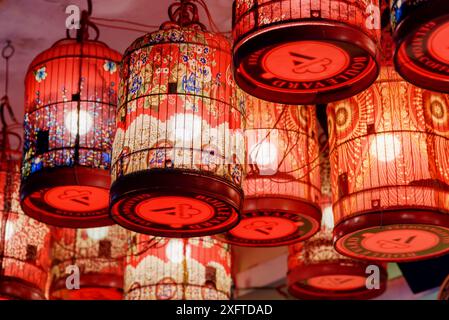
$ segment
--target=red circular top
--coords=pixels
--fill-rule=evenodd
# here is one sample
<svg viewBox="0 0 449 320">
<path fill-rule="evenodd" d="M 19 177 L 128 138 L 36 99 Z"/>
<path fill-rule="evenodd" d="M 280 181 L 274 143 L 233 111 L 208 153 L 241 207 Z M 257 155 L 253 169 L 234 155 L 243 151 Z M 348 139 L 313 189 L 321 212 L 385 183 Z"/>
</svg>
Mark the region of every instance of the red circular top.
<svg viewBox="0 0 449 320">
<path fill-rule="evenodd" d="M 109 191 L 105 189 L 101 188 L 86 186 L 79 186 L 73 185 L 71 186 L 62 186 L 49 189 L 45 194 L 44 199 L 48 204 L 57 209 L 75 212 L 87 212 L 101 210 L 108 207 L 109 203 Z"/>
<path fill-rule="evenodd" d="M 307 280 L 307 284 L 311 286 L 322 290 L 337 291 L 347 291 L 365 288 L 366 283 L 366 279 L 362 276 L 354 275 L 335 274 L 335 275 L 330 274 L 328 275 L 323 275 L 312 277 Z"/>
<path fill-rule="evenodd" d="M 233 237 L 252 240 L 272 240 L 289 236 L 298 230 L 298 227 L 304 223 L 300 221 L 295 223 L 295 222 L 284 218 L 264 216 L 265 217 L 255 217 L 244 219 L 233 229 L 230 232 Z"/>
<path fill-rule="evenodd" d="M 214 216 L 215 211 L 213 207 L 205 202 L 197 200 L 192 198 L 175 196 L 166 196 L 146 200 L 140 203 L 136 207 L 136 213 L 144 219 L 158 224 L 169 225 L 174 228 L 180 228 L 186 225 L 198 224 L 206 221 L 210 219 Z"/>
</svg>

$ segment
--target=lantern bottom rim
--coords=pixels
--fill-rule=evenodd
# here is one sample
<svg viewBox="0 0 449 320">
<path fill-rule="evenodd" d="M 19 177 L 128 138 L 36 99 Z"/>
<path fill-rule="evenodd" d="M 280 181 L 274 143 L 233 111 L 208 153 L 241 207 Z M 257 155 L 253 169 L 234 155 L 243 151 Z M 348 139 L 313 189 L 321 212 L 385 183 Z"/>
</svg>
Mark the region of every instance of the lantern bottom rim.
<svg viewBox="0 0 449 320">
<path fill-rule="evenodd" d="M 111 187 L 111 214 L 113 219 L 122 226 L 130 230 L 155 236 L 172 237 L 191 237 L 213 235 L 227 231 L 237 225 L 243 197 L 243 192 L 240 187 L 223 178 L 213 175 L 209 175 L 192 170 L 170 169 L 153 169 L 131 173 L 121 177 L 114 182 Z"/>
<path fill-rule="evenodd" d="M 35 173 L 22 182 L 21 189 L 21 203 L 23 211 L 29 216 L 37 220 L 53 226 L 75 228 L 90 228 L 106 226 L 114 224 L 109 215 L 108 199 L 109 195 L 110 176 L 107 170 L 90 168 L 79 166 L 69 167 L 45 169 Z"/>
<path fill-rule="evenodd" d="M 51 292 L 50 297 L 53 300 L 57 300 L 61 299 L 66 300 L 121 300 L 123 297 L 123 277 L 115 274 L 89 273 L 91 274 L 82 274 L 80 278 L 80 289 L 73 290 L 67 289 L 65 278 L 60 279 L 53 283 L 52 283 L 50 291 Z"/>
<path fill-rule="evenodd" d="M 245 198 L 240 222 L 237 226 L 221 237 L 223 241 L 239 246 L 254 247 L 274 247 L 287 245 L 306 240 L 314 235 L 320 229 L 321 213 L 319 206 L 301 199 L 274 196 L 272 197 L 253 197 Z"/>
<path fill-rule="evenodd" d="M 46 300 L 45 294 L 42 290 L 31 284 L 19 278 L 6 276 L 2 276 L 2 278 L 0 281 L 0 297 L 3 297 L 7 299 L 18 300 Z"/>
<path fill-rule="evenodd" d="M 399 209 L 381 212 L 373 212 L 351 217 L 337 224 L 334 230 L 335 249 L 341 254 L 352 258 L 371 261 L 402 262 L 418 261 L 443 255 L 449 252 L 449 214 L 433 210 Z"/>
<path fill-rule="evenodd" d="M 288 290 L 291 295 L 299 299 L 372 299 L 384 293 L 386 289 L 387 273 L 384 267 L 380 265 L 380 288 L 371 290 L 366 287 L 365 280 L 367 276 L 366 271 L 366 267 L 370 264 L 361 262 L 340 261 L 342 262 L 326 262 L 296 267 L 289 271 L 288 276 Z M 344 285 L 348 286 L 348 280 L 361 282 L 354 287 L 346 290 L 342 287 L 339 288 L 340 280 L 344 280 Z M 323 283 L 318 286 L 312 283 L 314 279 L 321 279 Z"/>
<path fill-rule="evenodd" d="M 353 26 L 334 21 L 294 21 L 261 28 L 255 32 L 237 41 L 234 47 L 234 74 L 236 82 L 243 90 L 258 98 L 268 101 L 286 104 L 321 104 L 344 99 L 352 96 L 368 88 L 376 79 L 379 73 L 379 51 L 375 42 L 369 35 Z"/>
<path fill-rule="evenodd" d="M 413 11 L 400 21 L 394 32 L 394 37 L 396 44 L 394 59 L 395 68 L 402 77 L 409 82 L 422 88 L 435 91 L 449 93 L 449 53 L 445 45 L 445 41 L 449 33 L 449 14 L 445 14 L 447 11 L 447 1 L 443 0 L 432 1 L 432 5 L 423 5 Z"/>
</svg>

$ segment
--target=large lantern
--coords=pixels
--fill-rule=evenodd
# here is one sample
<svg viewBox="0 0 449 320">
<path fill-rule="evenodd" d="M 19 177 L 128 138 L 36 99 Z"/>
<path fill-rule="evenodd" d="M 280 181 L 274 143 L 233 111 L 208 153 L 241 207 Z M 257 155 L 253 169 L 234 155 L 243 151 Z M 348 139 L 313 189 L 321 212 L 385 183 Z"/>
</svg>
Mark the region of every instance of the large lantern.
<svg viewBox="0 0 449 320">
<path fill-rule="evenodd" d="M 234 105 L 233 97 L 234 85 L 232 80 L 230 43 L 220 35 L 206 31 L 198 21 L 196 6 L 188 1 L 183 1 L 170 7 L 172 21 L 162 25 L 160 30 L 139 38 L 127 50 L 122 63 L 122 77 L 120 85 L 117 131 L 113 149 L 111 200 L 112 215 L 116 222 L 131 230 L 147 234 L 174 237 L 198 236 L 220 233 L 236 225 L 243 195 L 240 185 L 242 177 L 242 165 L 244 158 L 244 146 L 241 128 L 241 113 Z M 187 26 L 183 19 L 193 13 L 192 19 Z"/>
<path fill-rule="evenodd" d="M 289 104 L 309 104 L 324 103 L 349 97 L 365 89 L 376 79 L 378 72 L 378 46 L 380 34 L 380 13 L 378 0 L 235 0 L 233 10 L 234 61 L 236 82 L 242 89 L 259 98 L 270 101 Z"/>
<path fill-rule="evenodd" d="M 39 300 L 46 299 L 46 288 L 49 269 L 50 231 L 47 226 L 26 216 L 21 209 L 19 192 L 20 186 L 21 138 L 18 133 L 21 129 L 21 125 L 6 125 L 6 110 L 8 110 L 11 118 L 16 121 L 8 97 L 9 60 L 15 51 L 9 41 L 2 51 L 2 56 L 6 61 L 6 86 L 5 94 L 0 101 L 0 117 L 2 126 L 0 134 L 0 300 L 20 299 L 29 300 Z"/>
<path fill-rule="evenodd" d="M 232 282 L 231 273 L 231 253 L 229 245 L 209 237 L 185 239 L 167 238 L 156 238 L 140 234 L 136 234 L 132 245 L 129 249 L 125 269 L 125 299 L 130 300 L 224 300 L 230 299 Z"/>
<path fill-rule="evenodd" d="M 122 299 L 123 290 L 124 258 L 126 254 L 128 231 L 117 226 L 83 229 L 52 228 L 52 260 L 50 294 L 50 299 L 75 300 L 118 300 Z M 67 283 L 73 284 L 72 278 L 79 279 L 79 289 L 67 288 Z M 72 266 L 77 267 L 76 271 Z"/>
<path fill-rule="evenodd" d="M 351 259 L 341 255 L 336 252 L 333 246 L 332 235 L 332 230 L 323 226 L 323 230 L 309 240 L 303 243 L 298 243 L 289 247 L 288 268 L 288 286 L 290 294 L 299 299 L 370 299 L 381 295 L 386 289 L 387 276 L 385 265 L 373 265 L 367 262 Z M 377 275 L 379 283 L 367 279 L 372 274 Z M 328 206 L 328 213 L 332 216 L 332 210 Z"/>
<path fill-rule="evenodd" d="M 416 85 L 427 89 L 449 93 L 449 49 L 447 45 L 447 40 L 449 37 L 449 19 L 448 2 L 444 0 L 391 0 L 391 13 L 392 25 L 397 48 L 395 55 L 395 63 L 397 71 L 408 81 Z"/>
<path fill-rule="evenodd" d="M 350 99 L 329 105 L 328 116 L 330 135 L 333 199 L 334 204 L 336 248 L 341 254 L 360 259 L 404 262 L 431 258 L 449 252 L 449 139 L 449 98 L 442 94 L 425 91 L 406 82 L 389 67 L 385 67 L 376 83 L 368 90 Z"/>
<path fill-rule="evenodd" d="M 30 65 L 25 82 L 26 87 L 25 110 L 25 136 L 21 194 L 22 206 L 26 214 L 42 222 L 63 227 L 96 227 L 111 224 L 108 212 L 110 179 L 110 156 L 115 128 L 115 119 L 118 79 L 117 63 L 121 58 L 120 54 L 99 41 L 87 39 L 87 26 L 83 22 L 77 39 L 68 38 L 58 41 L 49 49 L 38 55 Z"/>
<path fill-rule="evenodd" d="M 246 112 L 246 122 L 245 135 L 247 147 L 247 173 L 243 185 L 245 195 L 240 224 L 225 235 L 226 239 L 234 244 L 248 246 L 280 246 L 306 239 L 318 231 L 321 218 L 321 211 L 318 205 L 320 193 L 319 148 L 317 138 L 317 128 L 315 108 L 311 106 L 280 105 L 258 99 L 242 93 L 239 97 L 239 103 L 245 106 Z"/>
</svg>

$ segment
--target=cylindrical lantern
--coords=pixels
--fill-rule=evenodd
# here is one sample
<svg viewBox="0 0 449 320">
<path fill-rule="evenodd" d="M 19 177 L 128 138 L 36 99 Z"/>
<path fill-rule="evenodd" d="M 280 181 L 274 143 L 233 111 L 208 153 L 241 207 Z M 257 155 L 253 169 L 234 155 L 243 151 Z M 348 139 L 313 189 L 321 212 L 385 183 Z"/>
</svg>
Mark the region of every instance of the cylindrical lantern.
<svg viewBox="0 0 449 320">
<path fill-rule="evenodd" d="M 291 295 L 300 299 L 370 299 L 380 295 L 386 290 L 387 275 L 386 270 L 384 265 L 380 264 L 373 265 L 367 262 L 350 259 L 339 254 L 334 250 L 331 229 L 324 229 L 316 235 L 306 242 L 293 245 L 289 247 L 288 268 L 288 289 Z M 368 277 L 373 274 L 379 278 L 369 281 Z M 332 215 L 331 208 L 329 213 Z"/>
<path fill-rule="evenodd" d="M 333 199 L 334 205 L 336 248 L 341 254 L 360 259 L 404 262 L 431 258 L 449 252 L 449 139 L 449 98 L 445 95 L 422 90 L 407 83 L 389 67 L 385 67 L 376 83 L 368 90 L 350 99 L 329 105 L 328 116 L 330 139 Z"/>
<path fill-rule="evenodd" d="M 397 46 L 395 56 L 395 63 L 397 71 L 408 81 L 420 87 L 431 90 L 449 93 L 449 49 L 447 43 L 449 36 L 449 17 L 448 4 L 447 0 L 391 0 L 391 17 L 395 40 Z"/>
<path fill-rule="evenodd" d="M 132 245 L 129 249 L 125 269 L 125 279 L 124 294 L 126 300 L 226 300 L 230 298 L 232 281 L 231 274 L 231 253 L 229 245 L 209 237 L 184 239 L 168 238 L 156 238 L 140 234 L 136 234 Z"/>
<path fill-rule="evenodd" d="M 129 232 L 117 226 L 83 229 L 52 228 L 52 260 L 50 294 L 50 299 L 75 300 L 122 300 L 123 290 L 124 259 L 127 248 L 127 236 Z M 79 288 L 75 288 L 75 282 L 79 280 Z"/>
<path fill-rule="evenodd" d="M 449 301 L 449 276 L 448 276 L 443 283 L 440 289 L 438 297 L 439 300 L 445 300 Z"/>
<path fill-rule="evenodd" d="M 319 151 L 315 107 L 274 104 L 240 93 L 238 102 L 246 107 L 246 123 L 245 134 L 247 150 L 247 163 L 246 176 L 243 185 L 245 195 L 240 224 L 226 234 L 226 240 L 234 244 L 248 246 L 280 246 L 303 240 L 312 236 L 319 229 L 321 217 L 321 211 L 318 204 L 320 197 Z"/>
<path fill-rule="evenodd" d="M 50 231 L 47 226 L 26 216 L 21 210 L 19 198 L 20 178 L 20 152 L 12 154 L 2 152 L 0 163 L 0 299 L 12 299 L 37 300 L 46 299 L 45 292 L 50 264 L 49 250 L 50 246 Z"/>
<path fill-rule="evenodd" d="M 380 13 L 379 0 L 234 0 L 233 12 L 234 61 L 236 82 L 242 89 L 259 98 L 270 101 L 289 104 L 309 104 L 324 103 L 349 97 L 365 89 L 376 79 L 378 72 L 378 46 L 380 34 Z"/>
<path fill-rule="evenodd" d="M 111 224 L 108 212 L 110 179 L 110 156 L 115 129 L 115 119 L 118 79 L 117 63 L 121 58 L 120 54 L 99 41 L 87 40 L 79 41 L 68 38 L 57 42 L 49 49 L 38 55 L 30 65 L 25 82 L 26 87 L 25 110 L 25 136 L 21 194 L 22 206 L 26 214 L 40 221 L 53 225 L 64 227 L 96 227 Z"/>
<path fill-rule="evenodd" d="M 204 30 L 196 20 L 188 27 L 181 27 L 173 22 L 164 24 L 159 31 L 141 37 L 128 48 L 123 59 L 117 120 L 117 131 L 113 149 L 111 200 L 112 215 L 116 222 L 131 230 L 147 234 L 171 237 L 203 236 L 223 232 L 237 225 L 243 194 L 240 185 L 242 177 L 244 154 L 243 134 L 241 130 L 241 112 L 234 106 L 233 97 L 234 85 L 232 81 L 230 44 L 224 37 Z"/>
</svg>

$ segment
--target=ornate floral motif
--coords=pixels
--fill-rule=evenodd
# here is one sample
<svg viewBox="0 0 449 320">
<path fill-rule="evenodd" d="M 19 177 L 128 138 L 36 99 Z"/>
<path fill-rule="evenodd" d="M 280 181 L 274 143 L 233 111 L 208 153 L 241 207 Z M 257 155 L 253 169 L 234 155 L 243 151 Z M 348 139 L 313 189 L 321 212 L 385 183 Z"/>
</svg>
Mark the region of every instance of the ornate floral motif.
<svg viewBox="0 0 449 320">
<path fill-rule="evenodd" d="M 125 269 L 125 299 L 156 300 L 180 299 L 193 300 L 229 299 L 232 282 L 230 264 L 231 260 L 230 247 L 220 241 L 209 238 L 173 239 L 155 238 L 136 233 L 133 240 L 134 245 L 128 252 Z"/>
</svg>

